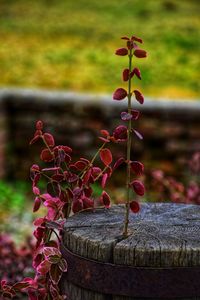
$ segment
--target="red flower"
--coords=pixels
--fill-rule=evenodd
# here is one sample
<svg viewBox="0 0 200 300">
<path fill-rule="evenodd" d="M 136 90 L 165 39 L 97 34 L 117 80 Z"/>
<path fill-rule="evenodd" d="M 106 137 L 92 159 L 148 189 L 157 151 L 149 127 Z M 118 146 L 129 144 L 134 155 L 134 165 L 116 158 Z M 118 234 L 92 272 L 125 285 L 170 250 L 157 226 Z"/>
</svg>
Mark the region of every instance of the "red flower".
<svg viewBox="0 0 200 300">
<path fill-rule="evenodd" d="M 128 54 L 128 49 L 126 48 L 120 48 L 116 50 L 115 54 L 120 56 L 124 56 Z"/>
<path fill-rule="evenodd" d="M 117 88 L 119 89 L 116 89 L 113 95 L 113 99 L 116 100 L 123 100 L 127 95 L 127 91 L 126 90 L 122 88 Z"/>
<path fill-rule="evenodd" d="M 143 58 L 147 57 L 147 52 L 144 50 L 140 49 L 136 49 L 133 54 L 138 58 Z"/>
</svg>

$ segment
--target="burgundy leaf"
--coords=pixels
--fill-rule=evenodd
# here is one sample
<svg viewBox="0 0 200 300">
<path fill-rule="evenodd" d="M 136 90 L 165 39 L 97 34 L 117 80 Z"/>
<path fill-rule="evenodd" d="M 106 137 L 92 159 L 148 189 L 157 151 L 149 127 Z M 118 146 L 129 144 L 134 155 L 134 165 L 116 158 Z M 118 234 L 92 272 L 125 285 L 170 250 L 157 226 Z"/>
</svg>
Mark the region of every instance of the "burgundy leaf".
<svg viewBox="0 0 200 300">
<path fill-rule="evenodd" d="M 62 174 L 54 174 L 54 176 L 53 174 L 51 178 L 55 181 L 60 182 L 64 180 L 64 175 Z"/>
<path fill-rule="evenodd" d="M 54 138 L 51 134 L 47 133 L 44 133 L 43 136 L 44 140 L 49 147 L 54 147 L 55 143 Z"/>
<path fill-rule="evenodd" d="M 47 260 L 43 260 L 37 267 L 37 272 L 43 275 L 44 275 L 48 272 L 49 272 L 51 265 L 51 263 Z"/>
<path fill-rule="evenodd" d="M 123 157 L 122 157 L 118 158 L 118 159 L 115 163 L 113 167 L 113 170 L 117 169 L 125 160 Z"/>
<path fill-rule="evenodd" d="M 112 155 L 111 151 L 107 148 L 103 148 L 105 149 L 101 149 L 100 152 L 100 157 L 102 162 L 107 166 L 111 164 L 112 162 Z"/>
<path fill-rule="evenodd" d="M 58 266 L 62 272 L 67 272 L 68 266 L 66 260 L 63 258 L 61 258 L 58 264 Z"/>
<path fill-rule="evenodd" d="M 138 180 L 135 180 L 130 183 L 130 184 L 134 190 L 136 194 L 141 195 L 139 196 L 143 196 L 145 192 L 145 188 L 142 182 Z"/>
<path fill-rule="evenodd" d="M 120 56 L 124 56 L 128 54 L 128 49 L 126 48 L 120 48 L 116 50 L 115 53 L 115 54 Z"/>
<path fill-rule="evenodd" d="M 139 90 L 135 90 L 132 92 L 134 92 L 136 100 L 141 104 L 145 103 L 144 102 L 144 98 L 142 94 Z"/>
<path fill-rule="evenodd" d="M 58 255 L 56 256 L 61 257 L 61 254 L 58 248 L 56 247 L 44 247 L 44 250 L 43 250 L 45 257 L 47 257 L 51 255 Z"/>
<path fill-rule="evenodd" d="M 138 37 L 134 36 L 133 37 L 132 35 L 131 40 L 136 41 L 140 43 L 143 43 L 142 39 Z"/>
<path fill-rule="evenodd" d="M 40 135 L 37 135 L 35 136 L 34 137 L 30 142 L 29 145 L 30 145 L 34 144 L 38 139 L 39 141 Z"/>
<path fill-rule="evenodd" d="M 140 112 L 137 110 L 131 110 L 132 118 L 133 120 L 137 120 L 139 118 Z"/>
<path fill-rule="evenodd" d="M 106 130 L 100 130 L 100 132 L 103 136 L 108 137 L 109 136 L 109 132 Z"/>
<path fill-rule="evenodd" d="M 83 161 L 78 161 L 74 164 L 77 169 L 77 170 L 82 171 L 87 165 L 87 163 Z"/>
<path fill-rule="evenodd" d="M 91 199 L 87 197 L 83 197 L 82 199 L 83 203 L 83 209 L 92 208 L 94 207 L 94 201 Z"/>
<path fill-rule="evenodd" d="M 34 201 L 33 212 L 34 212 L 38 211 L 41 205 L 41 201 L 40 197 L 36 197 Z"/>
<path fill-rule="evenodd" d="M 120 125 L 116 127 L 113 132 L 113 136 L 116 141 L 126 141 L 127 139 L 127 127 L 123 125 Z"/>
<path fill-rule="evenodd" d="M 127 121 L 131 119 L 132 119 L 132 114 L 131 114 L 127 112 L 121 112 L 121 118 L 123 121 Z"/>
<path fill-rule="evenodd" d="M 122 75 L 123 81 L 128 81 L 129 79 L 129 69 L 124 69 Z"/>
<path fill-rule="evenodd" d="M 51 162 L 54 158 L 53 154 L 47 149 L 43 149 L 40 156 L 41 160 L 43 160 L 45 162 Z"/>
<path fill-rule="evenodd" d="M 103 191 L 100 198 L 100 202 L 107 208 L 111 207 L 110 206 L 110 201 L 111 203 L 110 199 L 110 196 L 106 193 L 108 192 Z"/>
<path fill-rule="evenodd" d="M 106 173 L 104 173 L 102 177 L 101 186 L 104 190 L 108 177 L 108 174 Z"/>
<path fill-rule="evenodd" d="M 63 272 L 60 269 L 57 264 L 52 264 L 50 270 L 49 275 L 50 273 L 50 277 L 54 285 L 57 285 L 61 278 Z"/>
<path fill-rule="evenodd" d="M 132 171 L 136 173 L 136 175 L 142 175 L 144 171 L 144 166 L 141 162 L 137 161 L 131 161 L 130 164 Z"/>
<path fill-rule="evenodd" d="M 40 120 L 39 119 L 36 123 L 36 129 L 38 130 L 42 130 L 43 128 L 43 122 Z"/>
<path fill-rule="evenodd" d="M 140 209 L 140 206 L 138 202 L 136 201 L 131 201 L 130 204 L 130 208 L 133 213 L 138 213 Z"/>
<path fill-rule="evenodd" d="M 121 39 L 126 40 L 130 40 L 127 36 L 123 36 L 122 38 L 121 36 Z"/>
<path fill-rule="evenodd" d="M 141 80 L 141 73 L 139 69 L 138 68 L 134 68 L 132 72 L 131 73 L 132 77 L 134 74 Z"/>
<path fill-rule="evenodd" d="M 138 58 L 143 58 L 147 57 L 147 52 L 145 50 L 139 49 L 135 49 L 135 50 L 133 54 Z"/>
<path fill-rule="evenodd" d="M 117 88 L 114 93 L 113 95 L 113 99 L 116 100 L 124 100 L 122 99 L 126 98 L 127 94 L 127 91 L 125 89 L 121 88 Z"/>
<path fill-rule="evenodd" d="M 137 130 L 133 130 L 137 137 L 142 140 L 143 138 L 143 137 Z"/>
<path fill-rule="evenodd" d="M 73 213 L 76 213 L 82 210 L 83 210 L 83 201 L 80 199 L 73 201 L 72 208 Z"/>
</svg>

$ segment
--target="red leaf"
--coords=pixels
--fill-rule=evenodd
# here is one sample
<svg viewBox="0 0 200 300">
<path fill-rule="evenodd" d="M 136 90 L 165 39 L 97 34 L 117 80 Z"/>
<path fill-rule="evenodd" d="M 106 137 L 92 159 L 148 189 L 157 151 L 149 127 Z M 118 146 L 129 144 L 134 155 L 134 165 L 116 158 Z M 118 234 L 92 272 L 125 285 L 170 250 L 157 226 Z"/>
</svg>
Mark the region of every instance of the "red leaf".
<svg viewBox="0 0 200 300">
<path fill-rule="evenodd" d="M 125 112 L 121 112 L 121 118 L 123 121 L 127 121 L 131 119 L 132 119 L 132 114 Z"/>
<path fill-rule="evenodd" d="M 64 175 L 62 174 L 54 174 L 54 176 L 53 174 L 51 178 L 56 181 L 59 182 L 63 181 L 64 179 Z"/>
<path fill-rule="evenodd" d="M 53 160 L 54 158 L 52 153 L 47 149 L 43 149 L 40 156 L 41 160 L 43 160 L 45 162 L 49 162 Z"/>
<path fill-rule="evenodd" d="M 136 173 L 136 175 L 141 175 L 144 171 L 144 166 L 141 162 L 137 161 L 131 161 L 130 164 L 132 171 Z"/>
<path fill-rule="evenodd" d="M 55 256 L 61 257 L 61 254 L 58 248 L 56 247 L 44 247 L 44 250 L 43 250 L 45 257 L 48 257 L 52 255 L 57 255 Z"/>
<path fill-rule="evenodd" d="M 119 89 L 116 89 L 113 95 L 113 99 L 116 100 L 123 100 L 127 95 L 127 91 L 126 90 L 122 88 L 117 88 Z"/>
<path fill-rule="evenodd" d="M 139 118 L 140 112 L 137 110 L 131 110 L 132 118 L 133 120 L 137 120 Z"/>
<path fill-rule="evenodd" d="M 142 39 L 138 37 L 134 36 L 133 37 L 132 35 L 131 40 L 136 41 L 140 43 L 143 43 Z"/>
<path fill-rule="evenodd" d="M 115 54 L 120 56 L 124 56 L 128 54 L 128 49 L 126 48 L 120 48 L 116 50 L 115 53 Z"/>
<path fill-rule="evenodd" d="M 136 201 L 131 201 L 130 204 L 130 208 L 133 213 L 138 213 L 140 209 L 140 206 L 138 202 Z"/>
<path fill-rule="evenodd" d="M 31 285 L 27 282 L 23 281 L 15 283 L 12 287 L 15 291 L 23 291 L 21 290 L 25 289 Z"/>
<path fill-rule="evenodd" d="M 132 92 L 134 92 L 136 100 L 141 104 L 145 103 L 144 102 L 144 98 L 142 94 L 139 90 L 135 90 Z"/>
<path fill-rule="evenodd" d="M 100 155 L 101 161 L 107 166 L 111 164 L 112 162 L 112 154 L 110 150 L 106 148 L 102 149 L 101 148 Z"/>
<path fill-rule="evenodd" d="M 110 206 L 110 201 L 111 203 L 110 198 L 110 196 L 104 191 L 103 191 L 100 198 L 100 202 L 107 208 L 111 207 Z"/>
<path fill-rule="evenodd" d="M 136 194 L 141 195 L 139 196 L 143 196 L 145 192 L 145 188 L 142 182 L 138 180 L 135 180 L 130 183 L 130 184 L 134 190 Z"/>
<path fill-rule="evenodd" d="M 82 171 L 87 165 L 87 163 L 83 161 L 78 161 L 74 164 L 77 169 L 77 170 Z"/>
<path fill-rule="evenodd" d="M 55 143 L 54 138 L 51 134 L 47 133 L 45 133 L 44 132 L 43 137 L 46 143 L 49 147 L 54 147 Z"/>
<path fill-rule="evenodd" d="M 137 130 L 133 130 L 137 137 L 142 140 L 143 138 L 143 137 Z"/>
<path fill-rule="evenodd" d="M 39 119 L 36 123 L 36 129 L 38 130 L 42 130 L 43 128 L 43 122 L 40 120 Z"/>
<path fill-rule="evenodd" d="M 106 130 L 100 130 L 100 132 L 103 136 L 108 137 L 109 136 L 109 132 Z"/>
<path fill-rule="evenodd" d="M 133 54 L 138 58 L 143 58 L 147 57 L 147 52 L 145 50 L 139 49 L 135 49 L 135 50 Z"/>
<path fill-rule="evenodd" d="M 113 171 L 114 170 L 120 166 L 125 160 L 123 157 L 120 157 L 115 163 L 113 167 Z"/>
<path fill-rule="evenodd" d="M 123 80 L 124 81 L 128 81 L 129 79 L 129 69 L 124 69 L 122 76 Z"/>
</svg>

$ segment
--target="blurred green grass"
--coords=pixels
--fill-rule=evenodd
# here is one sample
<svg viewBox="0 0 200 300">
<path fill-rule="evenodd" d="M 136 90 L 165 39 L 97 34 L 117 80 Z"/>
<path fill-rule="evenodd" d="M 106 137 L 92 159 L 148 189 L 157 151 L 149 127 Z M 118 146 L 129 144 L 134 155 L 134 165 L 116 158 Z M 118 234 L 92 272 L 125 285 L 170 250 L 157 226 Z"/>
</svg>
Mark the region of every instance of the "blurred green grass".
<svg viewBox="0 0 200 300">
<path fill-rule="evenodd" d="M 36 1 L 26 0 L 0 0 L 0 38 L 1 42 L 0 53 L 1 77 L 0 86 L 38 87 L 56 89 L 68 89 L 78 91 L 105 92 L 110 93 L 119 85 L 121 69 L 127 66 L 126 58 L 113 56 L 116 48 L 123 46 L 123 42 L 119 38 L 124 35 L 136 35 L 142 37 L 145 42 L 144 47 L 149 53 L 148 60 L 137 60 L 136 65 L 140 67 L 143 75 L 142 88 L 145 94 L 162 97 L 178 97 L 182 98 L 193 97 L 199 97 L 199 81 L 200 15 L 199 0 L 125 0 L 121 1 L 109 0 L 79 0 L 75 1 L 69 0 L 40 0 Z M 139 88 L 141 84 L 138 80 L 136 83 Z"/>
</svg>

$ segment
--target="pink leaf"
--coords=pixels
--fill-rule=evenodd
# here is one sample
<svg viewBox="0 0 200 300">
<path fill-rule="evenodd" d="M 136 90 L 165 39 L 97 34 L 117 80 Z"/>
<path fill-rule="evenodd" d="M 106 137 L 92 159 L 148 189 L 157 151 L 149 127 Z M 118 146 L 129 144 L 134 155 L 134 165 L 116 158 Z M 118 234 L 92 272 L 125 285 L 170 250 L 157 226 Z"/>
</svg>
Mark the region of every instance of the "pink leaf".
<svg viewBox="0 0 200 300">
<path fill-rule="evenodd" d="M 36 197 L 34 202 L 33 211 L 34 212 L 38 211 L 41 205 L 41 201 L 40 197 Z"/>
<path fill-rule="evenodd" d="M 112 162 L 112 154 L 110 150 L 106 148 L 102 149 L 101 148 L 100 155 L 101 161 L 107 166 L 111 164 Z"/>
<path fill-rule="evenodd" d="M 140 209 L 140 206 L 138 202 L 136 201 L 131 201 L 130 204 L 130 208 L 133 213 L 138 213 Z"/>
<path fill-rule="evenodd" d="M 116 50 L 115 53 L 115 54 L 120 56 L 124 56 L 128 54 L 128 49 L 126 48 L 120 48 Z"/>
<path fill-rule="evenodd" d="M 114 93 L 113 95 L 113 99 L 116 100 L 123 100 L 127 95 L 127 91 L 125 89 L 121 88 L 117 88 Z"/>
</svg>

